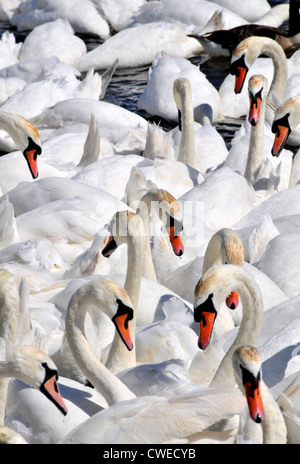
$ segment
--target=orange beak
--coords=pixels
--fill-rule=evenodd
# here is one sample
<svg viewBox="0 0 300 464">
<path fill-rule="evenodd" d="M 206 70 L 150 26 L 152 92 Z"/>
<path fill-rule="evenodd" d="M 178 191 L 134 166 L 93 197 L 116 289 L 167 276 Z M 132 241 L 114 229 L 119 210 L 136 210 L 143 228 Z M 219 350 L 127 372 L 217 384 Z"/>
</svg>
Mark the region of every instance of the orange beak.
<svg viewBox="0 0 300 464">
<path fill-rule="evenodd" d="M 272 149 L 272 155 L 278 157 L 280 154 L 288 138 L 290 131 L 288 127 L 284 126 L 278 125 Z"/>
<path fill-rule="evenodd" d="M 252 382 L 247 382 L 244 384 L 245 390 L 249 411 L 249 412 L 251 419 L 258 423 L 259 423 L 264 419 L 265 415 L 261 396 L 260 385 L 260 381 L 258 381 L 258 385 L 255 389 L 251 383 Z"/>
<path fill-rule="evenodd" d="M 113 321 L 117 329 L 119 334 L 130 352 L 133 348 L 133 345 L 130 334 L 128 322 L 128 314 L 124 314 L 114 317 Z"/>
<path fill-rule="evenodd" d="M 235 87 L 234 89 L 236 94 L 237 94 L 241 93 L 244 83 L 247 72 L 247 68 L 241 67 L 237 67 L 237 73 L 235 76 Z"/>
<path fill-rule="evenodd" d="M 63 399 L 60 393 L 57 381 L 57 375 L 55 374 L 45 382 L 44 383 L 41 390 L 56 406 L 64 415 L 66 415 L 68 411 Z"/>
<path fill-rule="evenodd" d="M 34 179 L 38 177 L 39 173 L 38 174 L 37 161 L 37 151 L 34 149 L 30 150 L 25 150 L 23 153 L 28 165 L 30 171 L 32 176 Z"/>
<path fill-rule="evenodd" d="M 252 126 L 254 126 L 258 123 L 260 115 L 261 104 L 261 100 L 258 96 L 254 101 L 253 98 L 250 98 L 249 120 L 249 121 Z"/>
<path fill-rule="evenodd" d="M 234 291 L 230 293 L 230 294 L 226 299 L 226 304 L 228 308 L 232 309 L 236 309 L 239 303 L 239 295 Z"/>
<path fill-rule="evenodd" d="M 202 311 L 201 315 L 201 319 L 199 324 L 200 328 L 199 333 L 198 345 L 200 349 L 205 350 L 207 347 L 209 345 L 212 333 L 216 315 L 216 313 Z"/>
<path fill-rule="evenodd" d="M 178 256 L 182 256 L 182 255 L 184 252 L 184 247 L 180 236 L 179 235 L 175 235 L 175 227 L 173 226 L 169 228 L 167 228 L 170 240 L 174 253 Z"/>
</svg>

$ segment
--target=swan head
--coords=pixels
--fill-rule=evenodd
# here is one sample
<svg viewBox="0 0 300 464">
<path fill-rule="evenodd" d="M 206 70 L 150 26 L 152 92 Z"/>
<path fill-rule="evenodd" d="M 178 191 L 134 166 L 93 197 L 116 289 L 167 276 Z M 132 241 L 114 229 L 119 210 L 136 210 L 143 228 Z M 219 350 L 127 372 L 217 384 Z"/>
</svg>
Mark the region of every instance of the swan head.
<svg viewBox="0 0 300 464">
<path fill-rule="evenodd" d="M 15 115 L 9 114 L 9 118 L 11 119 L 14 124 L 14 128 L 13 132 L 9 131 L 11 135 L 15 142 L 22 151 L 24 156 L 26 160 L 31 174 L 33 178 L 37 178 L 38 176 L 37 158 L 42 152 L 41 142 L 39 134 L 36 128 L 25 118 L 19 115 Z"/>
<path fill-rule="evenodd" d="M 285 145 L 292 130 L 299 124 L 300 120 L 300 99 L 299 95 L 294 97 L 290 98 L 277 108 L 273 122 L 272 127 L 272 131 L 275 135 L 274 141 L 272 149 L 272 155 L 278 157 Z"/>
<path fill-rule="evenodd" d="M 231 278 L 231 269 L 240 269 L 240 266 L 229 264 L 227 265 L 217 265 L 210 268 L 201 278 L 195 288 L 194 305 L 194 318 L 195 322 L 199 323 L 199 333 L 198 344 L 199 348 L 205 350 L 208 346 L 212 337 L 214 324 L 223 302 L 227 300 L 229 305 L 229 300 L 238 297 L 236 280 Z"/>
<path fill-rule="evenodd" d="M 234 89 L 236 94 L 241 93 L 248 72 L 250 68 L 253 63 L 260 55 L 264 51 L 266 46 L 281 47 L 273 40 L 265 37 L 251 36 L 241 41 L 237 47 L 233 50 L 232 54 L 230 70 L 231 74 L 235 76 L 235 87 Z"/>
<path fill-rule="evenodd" d="M 8 349 L 6 355 L 6 361 L 11 369 L 11 376 L 15 377 L 34 388 L 40 390 L 65 416 L 67 413 L 67 408 L 61 395 L 59 390 L 57 369 L 53 361 L 43 352 L 32 346 L 23 345 L 19 345 Z"/>
<path fill-rule="evenodd" d="M 262 422 L 265 416 L 261 394 L 261 362 L 258 350 L 251 346 L 243 346 L 234 351 L 232 360 L 235 377 L 239 387 L 245 394 L 247 400 L 249 412 L 251 419 L 258 423 Z"/>
<path fill-rule="evenodd" d="M 260 116 L 262 102 L 266 95 L 267 87 L 267 79 L 262 75 L 254 75 L 249 79 L 248 86 L 249 97 L 250 105 L 249 114 L 248 118 L 251 125 L 256 126 L 259 120 Z"/>
<path fill-rule="evenodd" d="M 244 250 L 243 245 L 237 233 L 229 228 L 223 228 L 218 231 L 217 234 L 221 239 L 220 254 L 220 259 L 221 263 L 226 264 L 234 264 L 238 266 L 243 266 L 244 260 Z M 227 307 L 233 310 L 236 309 L 239 303 L 239 296 L 237 292 L 233 291 L 226 297 L 225 303 L 226 302 Z"/>
<path fill-rule="evenodd" d="M 182 242 L 181 235 L 183 228 L 181 204 L 175 199 L 171 193 L 163 189 L 155 188 L 150 190 L 142 197 L 137 210 L 142 218 L 149 217 L 150 219 L 159 218 L 168 234 L 173 251 L 178 256 L 182 256 L 184 252 L 184 246 Z"/>
<path fill-rule="evenodd" d="M 124 243 L 128 243 L 129 238 L 138 239 L 145 239 L 145 234 L 143 222 L 139 215 L 133 212 L 125 210 L 116 213 L 111 220 L 108 226 L 108 231 L 109 235 L 106 240 L 104 246 L 102 250 L 102 256 L 108 257 L 115 251 L 117 247 Z"/>
</svg>

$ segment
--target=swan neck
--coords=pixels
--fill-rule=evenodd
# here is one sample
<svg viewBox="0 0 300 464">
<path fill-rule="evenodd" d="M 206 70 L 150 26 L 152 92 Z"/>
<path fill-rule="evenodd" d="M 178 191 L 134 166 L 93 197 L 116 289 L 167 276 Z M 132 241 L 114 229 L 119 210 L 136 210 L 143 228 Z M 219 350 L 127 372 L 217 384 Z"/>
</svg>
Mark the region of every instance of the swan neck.
<svg viewBox="0 0 300 464">
<path fill-rule="evenodd" d="M 272 59 L 274 67 L 274 72 L 272 82 L 268 93 L 268 97 L 272 104 L 267 106 L 266 114 L 266 118 L 267 122 L 271 125 L 273 121 L 274 117 L 274 110 L 272 107 L 276 108 L 283 102 L 286 89 L 287 79 L 288 75 L 287 62 L 285 55 L 281 46 L 275 42 L 267 42 L 263 48 L 261 52 L 267 55 Z"/>
<path fill-rule="evenodd" d="M 257 125 L 251 127 L 249 147 L 246 167 L 244 176 L 247 180 L 251 181 L 252 176 L 254 175 L 261 165 L 263 161 L 263 153 L 264 131 L 265 122 L 266 104 L 266 98 L 264 97 L 261 104 L 260 116 Z"/>
<path fill-rule="evenodd" d="M 110 406 L 120 401 L 126 400 L 135 397 L 131 391 L 112 373 L 99 361 L 91 349 L 86 339 L 83 334 L 84 321 L 88 307 L 93 304 L 99 307 L 102 303 L 100 298 L 95 295 L 91 295 L 90 290 L 89 293 L 85 292 L 74 295 L 66 315 L 66 333 L 69 345 L 76 360 L 81 370 L 86 377 L 104 397 Z"/>
<path fill-rule="evenodd" d="M 232 355 L 237 348 L 243 345 L 251 345 L 255 346 L 261 327 L 263 314 L 263 306 L 262 297 L 260 289 L 254 280 L 248 275 L 241 273 L 238 270 L 232 274 L 236 279 L 233 286 L 231 285 L 230 290 L 231 292 L 233 288 L 239 295 L 241 299 L 243 308 L 243 317 L 236 338 L 224 357 L 221 362 L 212 381 L 210 386 L 235 387 L 235 382 L 234 373 L 232 365 Z M 224 297 L 229 293 L 227 292 Z"/>
<path fill-rule="evenodd" d="M 191 93 L 187 89 L 183 90 L 183 88 L 179 93 L 181 105 L 181 138 L 178 157 L 178 161 L 180 161 L 198 170 L 199 170 L 198 163 L 196 159 L 195 142 L 194 133 L 194 112 L 192 98 Z"/>
</svg>

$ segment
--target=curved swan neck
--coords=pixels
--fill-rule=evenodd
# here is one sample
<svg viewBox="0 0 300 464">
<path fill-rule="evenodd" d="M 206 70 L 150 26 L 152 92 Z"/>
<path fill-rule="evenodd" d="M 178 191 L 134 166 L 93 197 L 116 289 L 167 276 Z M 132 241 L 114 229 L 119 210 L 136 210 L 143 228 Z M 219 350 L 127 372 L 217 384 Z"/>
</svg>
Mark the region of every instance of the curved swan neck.
<svg viewBox="0 0 300 464">
<path fill-rule="evenodd" d="M 66 333 L 69 345 L 72 351 L 73 355 L 84 375 L 104 397 L 109 405 L 115 404 L 117 402 L 133 398 L 136 396 L 96 358 L 83 334 L 83 330 L 84 322 L 88 306 L 92 304 L 101 306 L 101 295 L 99 295 L 96 288 L 89 286 L 88 292 L 82 292 L 78 293 L 73 296 L 67 312 L 65 323 L 66 323 Z"/>
<path fill-rule="evenodd" d="M 266 112 L 266 119 L 269 124 L 272 124 L 274 117 L 274 108 L 278 107 L 283 101 L 285 93 L 288 73 L 286 57 L 281 46 L 274 41 L 270 40 L 265 41 L 261 49 L 261 53 L 264 53 L 272 59 L 274 67 L 274 72 L 272 82 L 268 94 L 268 98 L 272 103 L 267 105 Z"/>
<path fill-rule="evenodd" d="M 232 364 L 232 356 L 235 350 L 239 347 L 246 344 L 255 346 L 255 344 L 261 328 L 263 313 L 263 304 L 262 295 L 259 287 L 251 276 L 238 267 L 232 270 L 232 278 L 230 288 L 226 289 L 229 291 L 235 290 L 239 295 L 241 299 L 243 307 L 243 316 L 236 339 L 222 360 L 211 382 L 210 386 L 215 387 L 221 385 L 225 387 L 231 387 L 235 385 L 234 374 Z M 225 298 L 228 293 L 225 292 Z"/>
<path fill-rule="evenodd" d="M 194 134 L 194 111 L 191 90 L 190 83 L 185 79 L 179 79 L 175 81 L 174 88 L 174 96 L 180 113 L 181 129 L 181 137 L 178 160 L 198 170 L 199 170 L 199 166 L 196 157 Z"/>
</svg>

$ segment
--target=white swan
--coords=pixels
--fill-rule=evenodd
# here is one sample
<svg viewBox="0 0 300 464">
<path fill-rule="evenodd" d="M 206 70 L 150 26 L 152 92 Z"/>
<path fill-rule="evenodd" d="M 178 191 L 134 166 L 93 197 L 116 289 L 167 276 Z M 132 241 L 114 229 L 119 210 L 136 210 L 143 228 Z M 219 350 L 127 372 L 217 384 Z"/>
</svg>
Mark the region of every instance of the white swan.
<svg viewBox="0 0 300 464">
<path fill-rule="evenodd" d="M 152 64 L 148 72 L 146 88 L 139 98 L 136 106 L 149 114 L 159 116 L 167 120 L 177 122 L 178 118 L 178 110 L 173 98 L 173 84 L 176 79 L 187 79 L 191 87 L 191 94 L 187 96 L 192 99 L 194 111 L 194 120 L 203 124 L 207 119 L 211 123 L 217 118 L 219 111 L 219 97 L 218 92 L 214 86 L 209 82 L 199 67 L 193 64 L 185 58 L 168 56 L 164 53 L 158 55 Z"/>
<path fill-rule="evenodd" d="M 181 133 L 180 142 L 177 159 L 199 170 L 205 176 L 222 164 L 228 155 L 228 151 L 222 138 L 211 124 L 215 118 L 210 114 L 212 107 L 208 97 L 204 97 L 201 103 L 197 102 L 193 104 L 191 86 L 188 79 L 183 78 L 179 78 L 174 81 L 173 88 L 174 99 L 179 113 L 179 129 Z M 194 124 L 194 114 L 199 110 L 202 114 L 201 119 L 207 123 L 201 126 Z"/>
<path fill-rule="evenodd" d="M 200 343 L 203 335 L 206 340 L 210 339 L 215 319 L 217 316 L 219 308 L 230 292 L 235 291 L 238 293 L 243 305 L 243 315 L 237 336 L 233 343 L 223 358 L 210 384 L 211 387 L 222 386 L 234 386 L 234 380 L 232 366 L 232 355 L 235 349 L 242 345 L 247 344 L 255 345 L 262 324 L 263 312 L 263 303 L 262 292 L 253 277 L 240 266 L 230 264 L 228 265 L 219 265 L 209 269 L 201 278 L 195 289 L 195 306 L 194 315 L 195 321 L 200 323 Z"/>
<path fill-rule="evenodd" d="M 182 28 L 177 24 L 173 24 L 166 22 L 161 22 L 157 21 L 146 24 L 139 23 L 123 30 L 114 35 L 79 59 L 74 65 L 81 72 L 87 71 L 92 68 L 96 70 L 105 69 L 118 59 L 118 68 L 128 68 L 151 65 L 159 51 L 164 50 L 168 55 L 175 56 L 179 56 L 188 58 L 196 55 L 201 52 L 202 47 L 196 39 L 187 36 Z"/>
<path fill-rule="evenodd" d="M 248 113 L 248 102 L 247 89 L 243 84 L 247 75 L 262 74 L 268 79 L 269 87 L 269 91 L 268 96 L 271 104 L 267 106 L 266 120 L 271 126 L 274 115 L 274 110 L 286 98 L 298 94 L 299 84 L 297 77 L 299 66 L 298 62 L 299 58 L 299 52 L 295 52 L 291 58 L 287 59 L 281 46 L 275 41 L 267 37 L 257 37 L 253 36 L 245 39 L 237 46 L 233 52 L 231 60 L 231 73 L 224 80 L 219 89 L 220 103 L 220 118 L 225 117 L 230 117 L 239 118 Z M 259 55 L 266 55 L 267 57 L 262 57 Z M 241 71 L 238 78 L 239 68 Z"/>
<path fill-rule="evenodd" d="M 274 73 L 268 94 L 268 99 L 271 101 L 266 110 L 266 120 L 271 126 L 274 116 L 274 110 L 283 102 L 287 86 L 288 72 L 288 66 L 286 57 L 281 46 L 275 41 L 266 37 L 257 37 L 253 36 L 242 41 L 233 52 L 231 62 L 231 74 L 235 75 L 235 93 L 239 94 L 242 90 L 244 82 L 249 69 L 259 56 L 263 54 L 271 58 L 274 68 Z M 294 86 L 294 92 L 297 94 L 298 85 L 297 82 Z"/>
<path fill-rule="evenodd" d="M 0 274 L 1 311 L 0 309 L 0 383 L 1 396 L 0 407 L 0 423 L 4 425 L 5 410 L 8 382 L 9 377 L 14 377 L 19 379 L 44 393 L 59 409 L 63 414 L 67 414 L 67 409 L 60 394 L 57 382 L 57 370 L 55 364 L 46 354 L 31 346 L 21 345 L 15 345 L 19 312 L 19 289 L 13 274 L 1 269 Z"/>
<path fill-rule="evenodd" d="M 99 279 L 83 286 L 75 293 L 70 302 L 66 317 L 66 332 L 70 346 L 80 367 L 96 388 L 102 391 L 110 407 L 101 413 L 95 415 L 83 425 L 72 432 L 64 439 L 62 443 L 75 442 L 79 439 L 83 443 L 97 443 L 102 442 L 118 443 L 131 443 L 158 442 L 157 432 L 159 426 L 160 432 L 159 443 L 181 438 L 185 439 L 190 435 L 201 431 L 222 418 L 230 417 L 235 413 L 241 411 L 242 404 L 241 397 L 231 390 L 212 391 L 204 390 L 200 387 L 190 393 L 171 399 L 157 396 L 149 396 L 138 398 L 116 377 L 100 363 L 91 351 L 82 332 L 87 307 L 86 298 L 92 304 L 100 305 L 100 310 L 106 311 L 111 318 L 117 312 L 115 319 L 124 329 L 124 323 L 128 318 L 130 309 L 125 303 L 130 303 L 125 291 L 109 279 Z M 127 423 L 138 421 L 137 432 L 129 437 L 126 431 L 120 433 L 116 430 L 124 413 L 127 417 Z M 161 413 L 164 409 L 166 416 L 172 421 L 166 424 L 157 417 L 156 409 L 158 405 Z M 113 427 L 118 435 L 111 436 L 111 420 L 113 420 Z M 98 439 L 91 433 L 90 427 L 97 431 Z M 149 432 L 149 423 L 153 423 L 153 431 Z M 150 414 L 145 413 L 145 403 Z M 144 428 L 147 422 L 147 432 L 147 437 Z M 226 409 L 230 401 L 230 412 Z M 192 408 L 198 412 L 191 414 Z M 197 404 L 201 405 L 201 414 Z M 102 434 L 105 430 L 106 439 Z M 127 332 L 127 345 L 129 340 Z M 120 417 L 116 422 L 116 416 Z M 214 397 L 215 401 L 211 402 Z"/>
<path fill-rule="evenodd" d="M 46 0 L 30 0 L 24 3 L 22 1 L 16 11 L 14 11 L 10 18 L 10 23 L 15 26 L 20 31 L 33 29 L 37 26 L 46 22 L 55 20 L 59 18 L 63 18 L 69 21 L 76 32 L 96 35 L 104 39 L 110 36 L 109 26 L 107 22 L 101 15 L 94 2 L 87 0 L 84 5 L 79 1 L 73 2 L 69 0 L 60 1 L 56 0 L 44 1 Z"/>
<path fill-rule="evenodd" d="M 67 312 L 65 322 L 67 339 L 72 352 L 80 368 L 86 377 L 104 397 L 109 405 L 132 398 L 135 396 L 98 360 L 90 348 L 87 341 L 82 332 L 88 305 L 100 305 L 102 311 L 105 311 L 115 325 L 118 336 L 129 352 L 133 347 L 130 336 L 130 322 L 133 317 L 132 305 L 126 291 L 112 280 L 108 279 L 99 279 L 88 283 L 80 287 L 71 298 Z M 113 342 L 111 350 L 116 350 Z"/>
<path fill-rule="evenodd" d="M 250 104 L 248 117 L 248 121 L 238 132 L 232 140 L 232 145 L 224 164 L 242 173 L 251 182 L 255 189 L 271 194 L 275 191 L 281 190 L 289 187 L 292 164 L 292 153 L 286 151 L 281 159 L 281 163 L 276 162 L 271 155 L 270 147 L 272 143 L 270 136 L 270 127 L 265 124 L 265 114 L 267 102 L 267 79 L 261 75 L 254 75 L 249 78 L 248 85 Z M 262 193 L 256 193 L 260 202 Z"/>
<path fill-rule="evenodd" d="M 300 117 L 300 96 L 296 96 L 288 99 L 283 102 L 276 110 L 274 118 L 272 125 L 272 131 L 275 135 L 272 150 L 272 155 L 278 157 L 287 142 L 292 145 L 294 145 L 295 141 L 293 134 L 295 134 L 295 130 L 299 131 Z M 297 139 L 296 144 L 298 145 Z M 294 180 L 293 184 L 296 182 Z"/>
<path fill-rule="evenodd" d="M 37 156 L 41 154 L 42 150 L 40 137 L 38 132 L 34 126 L 26 119 L 24 117 L 17 114 L 1 111 L 0 114 L 0 127 L 10 135 L 18 149 L 22 150 L 24 156 L 26 160 L 31 174 L 33 178 L 38 177 Z M 0 175 L 4 177 L 4 172 Z M 1 183 L 1 176 L 0 178 L 0 185 Z"/>
<path fill-rule="evenodd" d="M 255 422 L 261 424 L 264 444 L 287 444 L 287 429 L 283 415 L 279 407 L 268 388 L 265 384 L 262 378 L 261 365 L 261 360 L 258 350 L 252 346 L 241 346 L 234 351 L 232 358 L 234 372 L 236 381 L 239 388 L 245 395 L 247 399 L 250 417 Z M 247 440 L 252 439 L 248 435 Z"/>
</svg>

